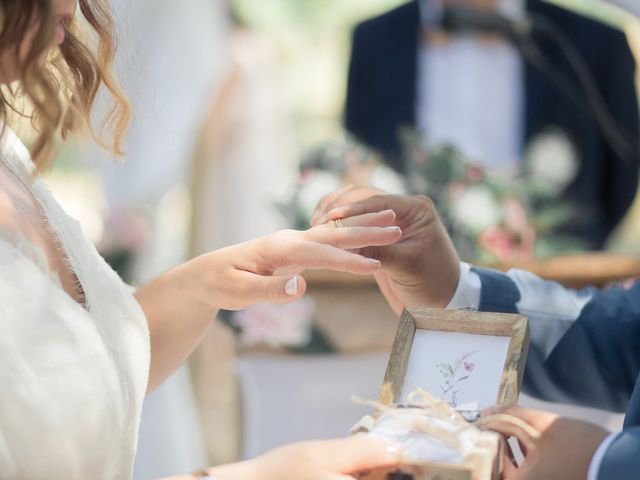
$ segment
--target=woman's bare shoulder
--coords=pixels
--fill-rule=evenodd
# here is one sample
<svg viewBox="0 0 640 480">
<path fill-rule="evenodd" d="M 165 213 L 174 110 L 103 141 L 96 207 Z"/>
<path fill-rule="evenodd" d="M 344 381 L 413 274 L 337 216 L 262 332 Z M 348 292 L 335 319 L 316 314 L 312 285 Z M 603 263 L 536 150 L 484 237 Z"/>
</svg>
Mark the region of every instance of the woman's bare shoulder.
<svg viewBox="0 0 640 480">
<path fill-rule="evenodd" d="M 19 214 L 19 210 L 15 200 L 10 193 L 7 187 L 7 180 L 0 174 L 0 230 L 9 233 L 16 234 L 23 233 Z"/>
<path fill-rule="evenodd" d="M 30 205 L 30 199 L 20 190 L 20 186 L 8 175 L 0 169 L 0 239 L 4 241 L 2 247 L 6 249 L 12 247 L 27 255 L 32 259 L 36 259 L 40 262 L 44 254 L 45 259 L 50 253 L 42 224 L 36 207 Z"/>
</svg>

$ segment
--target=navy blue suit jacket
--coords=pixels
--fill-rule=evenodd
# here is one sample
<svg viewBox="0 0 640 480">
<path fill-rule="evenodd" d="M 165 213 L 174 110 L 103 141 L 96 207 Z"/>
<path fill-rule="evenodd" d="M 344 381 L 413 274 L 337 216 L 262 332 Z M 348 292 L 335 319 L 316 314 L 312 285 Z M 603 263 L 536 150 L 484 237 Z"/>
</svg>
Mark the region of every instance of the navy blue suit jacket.
<svg viewBox="0 0 640 480">
<path fill-rule="evenodd" d="M 415 125 L 416 114 L 418 39 L 421 28 L 418 4 L 415 0 L 392 11 L 358 25 L 355 30 L 349 73 L 345 118 L 346 128 L 360 140 L 384 153 L 392 166 L 401 171 L 405 168 L 399 159 L 398 131 L 400 127 Z M 580 151 L 581 165 L 577 177 L 565 195 L 585 209 L 587 220 L 573 231 L 594 248 L 599 248 L 627 211 L 635 196 L 638 183 L 638 166 L 623 162 L 612 150 L 593 116 L 575 103 L 530 65 L 525 65 L 525 80 L 524 137 L 526 142 L 548 127 L 558 127 L 568 133 Z M 624 34 L 609 27 L 560 8 L 534 0 L 528 2 L 529 13 L 543 16 L 555 23 L 580 49 L 618 125 L 628 132 L 633 145 L 640 145 L 639 113 L 635 85 L 635 63 Z M 557 46 L 550 41 L 536 38 L 539 49 L 566 74 L 576 78 Z"/>
<path fill-rule="evenodd" d="M 528 272 L 513 270 L 506 274 L 484 269 L 475 268 L 481 280 L 480 310 L 508 313 L 519 313 L 528 315 L 531 329 L 531 340 L 522 389 L 532 395 L 552 401 L 577 404 L 626 413 L 624 429 L 606 452 L 598 476 L 598 480 L 637 480 L 640 476 L 640 281 L 629 290 L 618 288 L 606 291 L 591 289 L 576 291 L 566 289 L 554 282 L 545 281 Z"/>
</svg>

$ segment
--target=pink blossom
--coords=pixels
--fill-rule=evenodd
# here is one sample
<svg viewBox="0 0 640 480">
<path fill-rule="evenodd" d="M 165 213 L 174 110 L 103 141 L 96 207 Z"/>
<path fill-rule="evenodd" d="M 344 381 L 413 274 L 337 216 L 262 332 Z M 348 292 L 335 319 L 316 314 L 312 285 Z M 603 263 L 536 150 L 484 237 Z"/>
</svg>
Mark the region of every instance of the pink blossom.
<svg viewBox="0 0 640 480">
<path fill-rule="evenodd" d="M 463 364 L 464 369 L 468 372 L 472 372 L 474 370 L 475 366 L 476 365 L 472 362 L 466 361 Z"/>
<path fill-rule="evenodd" d="M 516 199 L 509 199 L 504 203 L 505 216 L 503 226 L 495 226 L 487 228 L 479 237 L 478 242 L 482 248 L 496 256 L 498 260 L 503 262 L 524 261 L 533 259 L 535 251 L 536 233 L 534 228 L 529 222 L 526 209 L 522 203 Z"/>
<path fill-rule="evenodd" d="M 449 197 L 453 200 L 459 200 L 463 196 L 467 189 L 467 188 L 463 182 L 458 181 L 451 183 L 448 187 L 448 191 Z"/>
<path fill-rule="evenodd" d="M 417 149 L 413 150 L 412 155 L 414 162 L 418 165 L 425 165 L 428 163 L 429 157 L 428 159 L 428 154 L 424 151 L 420 149 Z"/>
<path fill-rule="evenodd" d="M 467 176 L 470 181 L 474 183 L 482 181 L 484 179 L 485 173 L 483 169 L 479 166 L 475 165 L 469 165 L 467 169 Z"/>
<path fill-rule="evenodd" d="M 512 236 L 505 229 L 493 226 L 485 230 L 480 236 L 478 240 L 479 245 L 486 251 L 496 256 L 501 261 L 509 261 L 514 257 L 515 247 Z"/>
<path fill-rule="evenodd" d="M 304 297 L 300 299 L 285 305 L 258 304 L 236 313 L 233 318 L 233 323 L 241 329 L 240 342 L 246 346 L 254 346 L 263 344 L 275 347 L 301 347 L 307 345 L 310 339 L 312 321 L 315 310 L 315 305 L 312 299 Z"/>
</svg>

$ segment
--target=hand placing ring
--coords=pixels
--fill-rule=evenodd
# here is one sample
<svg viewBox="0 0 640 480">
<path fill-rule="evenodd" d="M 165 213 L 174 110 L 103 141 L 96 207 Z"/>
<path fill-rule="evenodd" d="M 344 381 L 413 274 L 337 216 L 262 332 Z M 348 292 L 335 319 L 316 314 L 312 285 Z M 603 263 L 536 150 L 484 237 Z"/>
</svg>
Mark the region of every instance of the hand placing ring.
<svg viewBox="0 0 640 480">
<path fill-rule="evenodd" d="M 399 229 L 394 225 L 396 218 L 395 214 L 393 210 L 388 209 L 380 212 L 375 212 L 352 216 L 342 216 L 335 218 L 326 218 L 320 223 L 316 223 L 316 226 L 321 226 L 333 229 L 349 230 L 353 229 L 374 227 L 392 229 Z"/>
</svg>

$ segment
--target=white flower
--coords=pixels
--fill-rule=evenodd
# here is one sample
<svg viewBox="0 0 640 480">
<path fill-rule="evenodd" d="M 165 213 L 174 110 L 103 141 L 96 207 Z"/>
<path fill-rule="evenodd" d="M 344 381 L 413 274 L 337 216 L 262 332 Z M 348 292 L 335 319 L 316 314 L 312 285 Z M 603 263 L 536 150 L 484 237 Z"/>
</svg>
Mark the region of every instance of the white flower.
<svg viewBox="0 0 640 480">
<path fill-rule="evenodd" d="M 391 194 L 402 195 L 407 193 L 405 187 L 402 177 L 391 168 L 380 163 L 372 172 L 369 181 L 371 187 L 379 189 Z"/>
<path fill-rule="evenodd" d="M 487 228 L 499 224 L 502 217 L 502 209 L 492 193 L 488 188 L 482 185 L 473 185 L 466 190 L 457 201 L 454 202 L 451 211 L 451 219 L 458 225 L 477 233 L 484 231 Z"/>
<path fill-rule="evenodd" d="M 342 181 L 336 174 L 324 171 L 317 171 L 310 174 L 311 178 L 301 187 L 298 193 L 298 203 L 306 218 L 310 219 L 320 200 L 326 195 L 342 186 Z"/>
<path fill-rule="evenodd" d="M 571 141 L 567 134 L 557 128 L 543 133 L 535 137 L 530 143 L 527 149 L 526 158 L 532 177 L 546 187 L 551 194 L 561 194 L 576 176 L 578 172 L 578 152 L 576 147 Z"/>
</svg>

